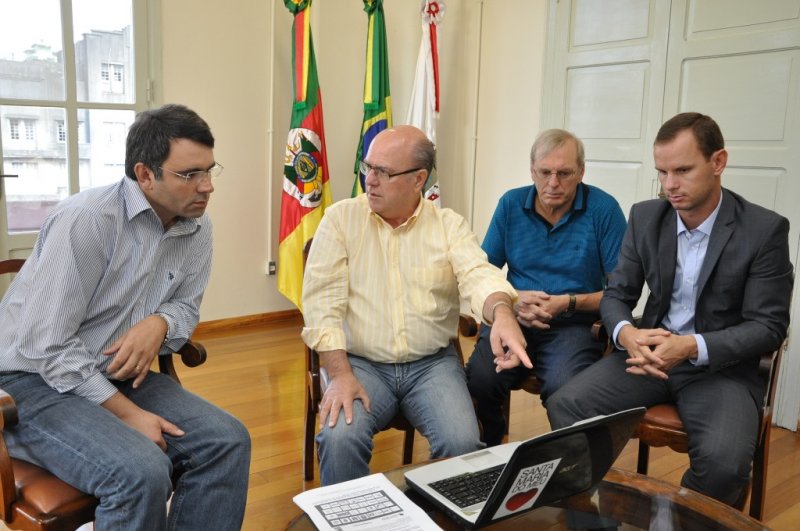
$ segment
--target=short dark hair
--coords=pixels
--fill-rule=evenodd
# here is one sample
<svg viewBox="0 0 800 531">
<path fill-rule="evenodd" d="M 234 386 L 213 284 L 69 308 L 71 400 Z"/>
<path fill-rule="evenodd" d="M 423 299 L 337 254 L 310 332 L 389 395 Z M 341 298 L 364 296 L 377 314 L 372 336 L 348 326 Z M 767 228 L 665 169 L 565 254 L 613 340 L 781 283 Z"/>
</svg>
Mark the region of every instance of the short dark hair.
<svg viewBox="0 0 800 531">
<path fill-rule="evenodd" d="M 698 144 L 700 150 L 708 161 L 717 150 L 724 149 L 724 138 L 718 125 L 711 117 L 695 112 L 685 112 L 676 115 L 664 123 L 659 130 L 654 141 L 654 145 L 662 144 L 673 140 L 684 130 L 691 130 Z"/>
<path fill-rule="evenodd" d="M 412 146 L 411 155 L 414 166 L 417 167 L 426 169 L 429 176 L 436 165 L 436 151 L 434 143 L 429 138 L 421 138 Z"/>
<path fill-rule="evenodd" d="M 126 144 L 125 172 L 128 177 L 136 181 L 134 166 L 140 162 L 151 169 L 154 173 L 157 179 L 161 179 L 161 172 L 159 168 L 169 156 L 171 141 L 179 139 L 188 139 L 213 148 L 215 141 L 208 125 L 197 113 L 185 106 L 177 104 L 167 104 L 158 108 L 140 112 L 129 129 Z"/>
</svg>

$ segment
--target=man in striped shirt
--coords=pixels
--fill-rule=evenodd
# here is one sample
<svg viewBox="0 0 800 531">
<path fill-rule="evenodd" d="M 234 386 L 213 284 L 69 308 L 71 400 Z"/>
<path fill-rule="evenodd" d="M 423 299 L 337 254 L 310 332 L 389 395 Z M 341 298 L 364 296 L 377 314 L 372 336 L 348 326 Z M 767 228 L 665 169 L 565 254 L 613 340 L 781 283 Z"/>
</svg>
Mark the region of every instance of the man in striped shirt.
<svg viewBox="0 0 800 531">
<path fill-rule="evenodd" d="M 361 169 L 366 176 L 366 194 L 336 203 L 326 210 L 311 247 L 304 276 L 303 301 L 305 324 L 302 335 L 306 344 L 320 353 L 321 363 L 331 379 L 320 405 L 321 430 L 318 436 L 321 483 L 326 485 L 368 475 L 374 434 L 386 426 L 399 410 L 430 442 L 432 458 L 457 455 L 482 447 L 461 359 L 449 341 L 455 336 L 459 315 L 459 296 L 471 302 L 473 312 L 494 323 L 491 343 L 500 357 L 524 354 L 525 342 L 511 308 L 517 295 L 500 270 L 488 263 L 466 221 L 452 210 L 437 208 L 432 202 L 422 199 L 421 190 L 435 162 L 435 149 L 421 130 L 407 125 L 381 132 L 373 142 Z"/>
<path fill-rule="evenodd" d="M 16 399 L 20 422 L 4 432 L 11 455 L 42 466 L 71 485 L 100 499 L 95 515 L 97 529 L 163 530 L 170 529 L 238 529 L 242 521 L 249 473 L 250 439 L 241 422 L 187 391 L 168 376 L 148 370 L 158 354 L 168 355 L 187 341 L 197 323 L 199 306 L 210 272 L 212 233 L 210 218 L 204 213 L 214 187 L 210 179 L 221 171 L 213 156 L 214 139 L 206 122 L 190 109 L 175 104 L 140 113 L 128 132 L 124 178 L 109 186 L 90 189 L 62 201 L 45 221 L 32 252 L 0 304 L 0 386 Z M 167 501 L 172 493 L 176 486 L 168 515 Z"/>
<path fill-rule="evenodd" d="M 585 168 L 583 143 L 566 130 L 552 129 L 540 133 L 532 147 L 530 157 L 532 185 L 510 190 L 500 200 L 482 245 L 491 263 L 499 267 L 508 266 L 507 278 L 520 294 L 516 311 L 528 344 L 526 363 L 500 372 L 495 371 L 495 357 L 489 342 L 491 330 L 484 328 L 468 364 L 469 390 L 477 401 L 477 413 L 483 428 L 483 439 L 489 446 L 501 443 L 506 427 L 501 408 L 510 391 L 534 371 L 541 384 L 541 400 L 546 406 L 549 396 L 576 374 L 600 358 L 604 345 L 591 338 L 591 324 L 599 318 L 599 305 L 607 277 L 616 263 L 626 223 L 618 202 L 606 192 L 582 182 Z"/>
</svg>

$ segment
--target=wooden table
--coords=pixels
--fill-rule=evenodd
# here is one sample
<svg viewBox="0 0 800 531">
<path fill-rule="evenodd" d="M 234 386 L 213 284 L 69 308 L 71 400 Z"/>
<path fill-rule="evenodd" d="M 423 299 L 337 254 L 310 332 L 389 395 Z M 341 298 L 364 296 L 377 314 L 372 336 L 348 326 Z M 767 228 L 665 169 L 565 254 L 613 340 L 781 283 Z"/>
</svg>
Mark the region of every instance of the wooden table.
<svg viewBox="0 0 800 531">
<path fill-rule="evenodd" d="M 690 531 L 723 530 L 762 530 L 767 529 L 758 521 L 733 508 L 696 492 L 646 476 L 612 468 L 595 489 L 569 498 L 552 507 L 542 507 L 508 520 L 484 528 L 493 530 L 512 529 L 516 530 L 566 529 L 565 509 L 572 509 L 610 517 L 623 523 L 621 529 L 654 529 Z M 395 469 L 386 473 L 387 478 L 402 490 L 415 503 L 424 509 L 439 526 L 446 530 L 456 530 L 462 528 L 405 485 L 404 472 L 420 464 Z M 294 519 L 287 528 L 293 530 L 314 530 L 315 526 L 304 512 Z"/>
</svg>

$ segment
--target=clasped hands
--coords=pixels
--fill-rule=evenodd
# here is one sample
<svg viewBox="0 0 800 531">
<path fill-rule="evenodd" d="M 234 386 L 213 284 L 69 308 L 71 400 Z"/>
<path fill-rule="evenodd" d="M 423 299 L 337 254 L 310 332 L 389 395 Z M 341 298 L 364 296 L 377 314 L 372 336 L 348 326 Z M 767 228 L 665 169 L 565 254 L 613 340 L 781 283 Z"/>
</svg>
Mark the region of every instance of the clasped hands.
<svg viewBox="0 0 800 531">
<path fill-rule="evenodd" d="M 517 321 L 523 326 L 543 330 L 549 329 L 551 320 L 565 311 L 569 304 L 569 295 L 551 295 L 542 291 L 530 290 L 532 291 L 520 291 L 518 301 L 514 309 L 517 317 Z"/>
<path fill-rule="evenodd" d="M 678 335 L 664 329 L 638 329 L 630 325 L 622 326 L 616 341 L 627 351 L 629 357 L 625 362 L 630 366 L 625 370 L 630 374 L 655 377 L 664 380 L 668 379 L 668 372 L 676 366 L 686 360 L 695 356 L 697 352 L 697 344 L 693 335 Z"/>
</svg>

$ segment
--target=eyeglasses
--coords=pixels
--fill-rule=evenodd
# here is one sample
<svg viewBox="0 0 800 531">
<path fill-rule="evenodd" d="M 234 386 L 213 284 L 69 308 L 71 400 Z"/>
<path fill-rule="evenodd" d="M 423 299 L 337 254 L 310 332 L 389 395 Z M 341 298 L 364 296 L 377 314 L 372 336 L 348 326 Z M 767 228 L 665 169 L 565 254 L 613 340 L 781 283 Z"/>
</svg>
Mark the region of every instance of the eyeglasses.
<svg viewBox="0 0 800 531">
<path fill-rule="evenodd" d="M 565 180 L 570 178 L 577 174 L 577 170 L 560 170 L 556 171 L 550 170 L 539 170 L 533 169 L 534 173 L 539 177 L 545 180 L 548 180 L 555 175 L 558 180 Z"/>
<path fill-rule="evenodd" d="M 213 166 L 206 170 L 200 170 L 183 173 L 176 172 L 163 167 L 159 167 L 160 170 L 168 172 L 181 178 L 187 183 L 192 182 L 196 183 L 213 180 L 220 175 L 225 168 L 220 164 L 215 162 Z"/>
<path fill-rule="evenodd" d="M 425 169 L 420 167 L 410 169 L 393 173 L 389 173 L 389 171 L 383 168 L 374 166 L 362 160 L 359 163 L 359 171 L 366 176 L 373 171 L 378 179 L 385 181 L 393 177 L 414 172 Z"/>
</svg>

